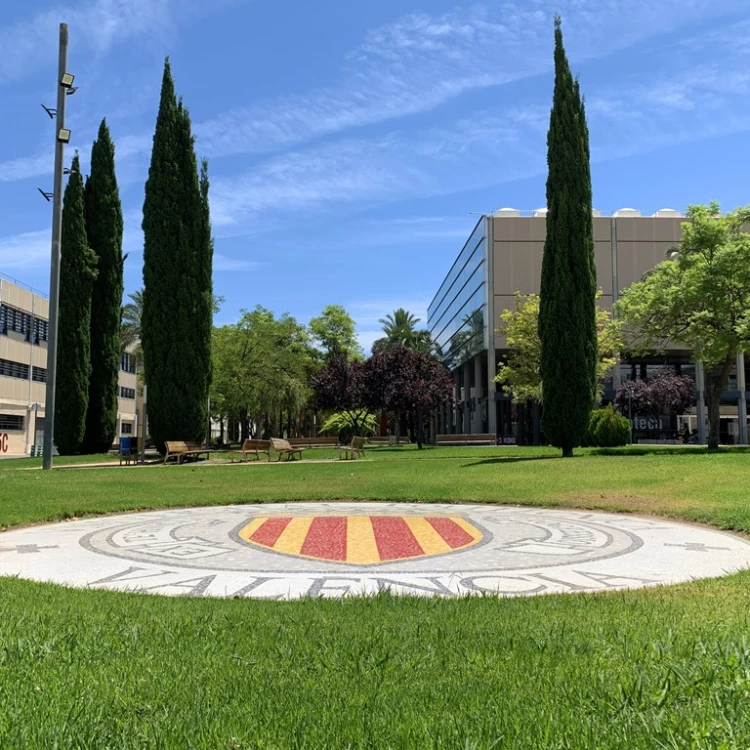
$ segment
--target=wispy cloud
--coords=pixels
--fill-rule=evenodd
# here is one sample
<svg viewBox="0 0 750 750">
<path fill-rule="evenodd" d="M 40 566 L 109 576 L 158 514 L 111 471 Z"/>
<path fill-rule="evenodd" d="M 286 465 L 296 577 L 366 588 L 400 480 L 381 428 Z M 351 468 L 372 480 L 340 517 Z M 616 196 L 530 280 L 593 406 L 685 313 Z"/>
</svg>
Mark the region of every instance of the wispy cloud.
<svg viewBox="0 0 750 750">
<path fill-rule="evenodd" d="M 50 264 L 51 250 L 51 230 L 39 230 L 0 238 L 0 267 L 4 270 L 31 269 Z"/>
<path fill-rule="evenodd" d="M 209 155 L 264 152 L 289 147 L 320 136 L 428 111 L 468 91 L 515 81 L 547 71 L 551 66 L 551 14 L 548 3 L 541 0 L 506 0 L 489 8 L 480 5 L 439 15 L 411 14 L 369 32 L 359 46 L 350 52 L 338 80 L 325 88 L 284 96 L 232 110 L 196 127 L 201 149 Z M 566 23 L 566 41 L 577 62 L 601 56 L 709 15 L 717 18 L 715 3 L 711 0 L 631 0 L 625 5 L 615 0 L 562 0 L 558 5 Z M 721 8 L 726 14 L 743 10 L 745 0 L 725 0 Z"/>
<path fill-rule="evenodd" d="M 54 69 L 54 63 L 57 57 L 57 44 L 59 23 L 65 20 L 76 37 L 76 44 L 98 55 L 105 53 L 115 43 L 146 35 L 151 36 L 162 33 L 170 26 L 170 0 L 92 0 L 67 7 L 55 8 L 39 13 L 32 18 L 0 29 L 0 84 L 15 80 L 44 67 Z"/>
<path fill-rule="evenodd" d="M 213 270 L 218 272 L 233 271 L 246 271 L 257 267 L 260 264 L 257 262 L 230 257 L 222 254 L 215 253 L 213 257 Z"/>
<path fill-rule="evenodd" d="M 289 212 L 314 211 L 333 205 L 343 206 L 355 203 L 389 201 L 401 196 L 422 197 L 449 193 L 472 186 L 515 180 L 529 175 L 529 169 L 537 170 L 543 161 L 543 152 L 520 142 L 522 134 L 528 131 L 526 115 L 520 109 L 501 114 L 476 113 L 473 119 L 460 120 L 448 126 L 403 134 L 393 133 L 371 139 L 348 139 L 273 157 L 256 166 L 244 176 L 228 180 L 215 179 L 211 195 L 212 218 L 216 226 L 239 225 L 251 221 L 272 222 L 273 216 Z M 488 158 L 499 155 L 504 159 L 502 173 L 487 169 Z"/>
</svg>

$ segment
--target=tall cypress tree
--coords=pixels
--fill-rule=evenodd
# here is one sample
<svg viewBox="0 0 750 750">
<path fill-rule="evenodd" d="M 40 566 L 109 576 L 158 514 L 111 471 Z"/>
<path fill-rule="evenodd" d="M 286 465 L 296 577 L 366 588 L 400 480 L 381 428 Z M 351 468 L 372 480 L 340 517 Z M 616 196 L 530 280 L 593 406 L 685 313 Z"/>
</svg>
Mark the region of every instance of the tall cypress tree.
<svg viewBox="0 0 750 750">
<path fill-rule="evenodd" d="M 208 392 L 211 371 L 210 352 L 212 317 L 211 265 L 212 253 L 207 199 L 208 183 L 205 167 L 199 181 L 189 114 L 175 94 L 168 58 L 165 65 L 143 213 L 144 247 L 144 282 L 142 332 L 150 433 L 161 452 L 166 440 L 201 441 L 205 434 Z"/>
<path fill-rule="evenodd" d="M 587 427 L 596 392 L 597 339 L 595 301 L 596 291 L 589 145 L 584 106 L 577 80 L 572 76 L 563 44 L 560 17 L 555 18 L 555 83 L 548 138 L 548 161 L 546 238 L 542 264 L 539 324 L 543 402 L 542 428 L 550 443 L 562 449 L 563 456 L 571 456 L 574 447 L 580 444 Z"/>
<path fill-rule="evenodd" d="M 79 452 L 85 431 L 91 370 L 90 355 L 90 330 L 92 287 L 96 274 L 96 257 L 88 244 L 86 231 L 84 186 L 80 170 L 79 159 L 76 153 L 71 166 L 71 174 L 65 190 L 63 207 L 60 270 L 60 286 L 55 421 L 54 439 L 60 455 L 69 455 Z"/>
<path fill-rule="evenodd" d="M 86 203 L 86 227 L 89 244 L 97 257 L 97 277 L 93 285 L 91 316 L 91 373 L 87 419 L 83 450 L 88 453 L 108 452 L 114 440 L 117 424 L 118 394 L 118 378 L 121 350 L 120 326 L 123 289 L 123 261 L 122 250 L 123 218 L 115 170 L 115 149 L 105 120 L 103 120 L 92 149 L 90 178 L 86 181 L 85 197 Z"/>
</svg>

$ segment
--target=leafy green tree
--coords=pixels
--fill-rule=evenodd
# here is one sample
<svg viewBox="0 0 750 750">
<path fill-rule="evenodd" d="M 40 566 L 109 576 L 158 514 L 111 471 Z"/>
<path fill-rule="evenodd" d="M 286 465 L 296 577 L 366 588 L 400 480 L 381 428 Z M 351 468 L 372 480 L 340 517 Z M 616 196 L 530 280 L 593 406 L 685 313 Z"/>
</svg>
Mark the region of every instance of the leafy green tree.
<svg viewBox="0 0 750 750">
<path fill-rule="evenodd" d="M 79 158 L 76 153 L 72 161 L 70 178 L 65 190 L 62 218 L 62 242 L 61 246 L 59 320 L 54 440 L 60 455 L 71 455 L 80 451 L 85 432 L 91 370 L 90 349 L 91 345 L 90 336 L 92 285 L 96 276 L 96 256 L 87 243 L 84 186 L 80 170 Z"/>
<path fill-rule="evenodd" d="M 88 453 L 102 453 L 108 451 L 114 441 L 117 425 L 118 393 L 118 377 L 121 349 L 120 323 L 123 288 L 123 256 L 122 252 L 123 218 L 115 170 L 115 149 L 105 120 L 101 121 L 97 138 L 92 149 L 90 178 L 86 181 L 85 196 L 87 241 L 97 258 L 97 276 L 93 284 L 91 311 L 91 374 L 85 436 L 83 442 L 83 450 Z"/>
<path fill-rule="evenodd" d="M 320 316 L 314 318 L 310 321 L 309 329 L 313 339 L 323 349 L 325 361 L 340 356 L 355 360 L 363 360 L 363 352 L 357 341 L 355 322 L 343 306 L 337 305 L 330 305 L 325 307 Z"/>
<path fill-rule="evenodd" d="M 690 221 L 684 225 L 680 246 L 665 260 L 625 291 L 617 306 L 624 325 L 629 348 L 635 353 L 663 350 L 668 342 L 691 349 L 695 360 L 702 363 L 705 370 L 709 417 L 708 448 L 718 448 L 720 427 L 720 398 L 735 364 L 737 352 L 750 347 L 750 234 L 746 231 L 750 218 L 750 205 L 722 216 L 717 202 L 706 205 L 689 206 L 687 214 Z"/>
<path fill-rule="evenodd" d="M 265 421 L 280 413 L 295 414 L 306 401 L 310 393 L 307 383 L 310 356 L 306 330 L 292 317 L 286 314 L 276 319 L 271 311 L 259 306 L 250 312 L 244 311 L 238 323 L 214 329 L 214 379 L 211 390 L 211 402 L 216 406 L 221 406 L 225 415 L 240 421 L 242 439 L 249 437 L 250 419 L 258 427 Z"/>
<path fill-rule="evenodd" d="M 589 143 L 584 107 L 577 80 L 573 78 L 564 48 L 559 15 L 555 20 L 555 85 L 548 137 L 548 161 L 546 237 L 542 265 L 540 296 L 539 329 L 541 347 L 540 372 L 544 390 L 543 430 L 550 443 L 562 449 L 563 456 L 572 456 L 573 448 L 581 443 L 588 427 L 589 416 L 596 394 L 597 342 L 595 296 L 596 292 Z"/>
<path fill-rule="evenodd" d="M 144 250 L 144 282 L 142 328 L 142 341 L 148 398 L 150 432 L 159 450 L 163 452 L 165 440 L 201 441 L 205 435 L 211 371 L 212 306 L 213 300 L 211 280 L 212 250 L 208 202 L 208 181 L 206 163 L 202 164 L 199 176 L 188 112 L 176 97 L 168 59 L 165 66 L 143 212 Z"/>
<path fill-rule="evenodd" d="M 516 402 L 531 400 L 542 402 L 543 398 L 540 369 L 541 347 L 539 332 L 539 314 L 540 300 L 539 295 L 516 293 L 515 309 L 503 311 L 497 334 L 505 336 L 509 353 L 506 361 L 499 363 L 495 382 L 501 384 L 503 391 Z M 617 354 L 622 346 L 619 321 L 613 320 L 611 310 L 597 307 L 596 314 L 598 360 L 597 365 L 597 383 L 599 391 L 608 373 L 617 363 Z M 598 290 L 596 300 L 602 296 Z"/>
</svg>

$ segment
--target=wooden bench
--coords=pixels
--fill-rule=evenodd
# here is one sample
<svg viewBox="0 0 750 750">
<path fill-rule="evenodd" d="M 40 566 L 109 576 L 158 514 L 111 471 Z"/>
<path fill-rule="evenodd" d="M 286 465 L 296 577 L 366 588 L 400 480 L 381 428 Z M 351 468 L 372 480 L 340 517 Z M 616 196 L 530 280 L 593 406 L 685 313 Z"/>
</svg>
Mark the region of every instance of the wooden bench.
<svg viewBox="0 0 750 750">
<path fill-rule="evenodd" d="M 392 436 L 373 436 L 366 439 L 368 444 L 377 445 L 386 445 L 390 444 L 391 438 Z M 399 442 L 409 443 L 409 436 L 399 436 Z"/>
<path fill-rule="evenodd" d="M 256 456 L 256 460 L 260 460 L 260 454 L 266 454 L 270 462 L 270 453 L 271 445 L 269 440 L 253 439 L 248 439 L 243 442 L 241 449 L 243 460 L 248 460 L 248 454 L 252 454 Z"/>
<path fill-rule="evenodd" d="M 437 445 L 497 445 L 497 438 L 495 434 L 447 434 L 445 435 L 437 435 Z"/>
<path fill-rule="evenodd" d="M 291 446 L 287 440 L 272 438 L 269 441 L 274 453 L 278 454 L 277 461 L 280 461 L 283 456 L 286 456 L 287 460 L 293 460 L 295 455 L 299 455 L 300 459 L 302 456 L 302 452 L 306 449 L 304 448 Z"/>
<path fill-rule="evenodd" d="M 321 448 L 326 447 L 335 447 L 338 442 L 338 438 L 334 436 L 321 436 L 319 437 L 307 437 L 289 438 L 288 441 L 292 447 L 309 448 L 317 447 Z"/>
<path fill-rule="evenodd" d="M 364 456 L 365 452 L 364 450 L 365 438 L 363 437 L 353 437 L 349 446 L 336 446 L 337 450 L 342 451 L 342 458 L 345 459 L 349 458 L 354 459 L 359 455 Z"/>
<path fill-rule="evenodd" d="M 180 464 L 183 458 L 197 458 L 202 454 L 206 454 L 207 458 L 212 451 L 209 449 L 201 447 L 198 443 L 182 441 L 165 441 L 166 453 L 164 457 L 164 465 L 171 458 L 176 459 L 176 463 Z"/>
</svg>

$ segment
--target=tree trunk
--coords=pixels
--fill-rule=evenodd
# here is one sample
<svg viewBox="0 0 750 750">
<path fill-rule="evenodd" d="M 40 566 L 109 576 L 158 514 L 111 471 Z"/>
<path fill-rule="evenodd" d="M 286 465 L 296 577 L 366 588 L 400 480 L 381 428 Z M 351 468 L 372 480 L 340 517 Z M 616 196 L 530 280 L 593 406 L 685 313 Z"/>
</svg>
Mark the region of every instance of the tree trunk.
<svg viewBox="0 0 750 750">
<path fill-rule="evenodd" d="M 248 414 L 247 409 L 242 409 L 240 412 L 240 442 L 243 443 L 248 437 Z"/>
<path fill-rule="evenodd" d="M 418 449 L 422 451 L 424 439 L 424 425 L 423 421 L 421 404 L 418 404 L 416 410 L 416 419 L 417 423 L 416 428 L 416 437 Z"/>
<path fill-rule="evenodd" d="M 563 446 L 562 449 L 562 457 L 573 457 L 573 447 L 571 446 Z"/>
<path fill-rule="evenodd" d="M 709 420 L 709 432 L 707 441 L 709 450 L 715 450 L 719 447 L 720 433 L 720 398 L 728 383 L 729 377 L 735 362 L 736 354 L 733 350 L 726 354 L 725 360 L 718 367 L 711 371 L 710 380 L 708 412 Z"/>
</svg>

